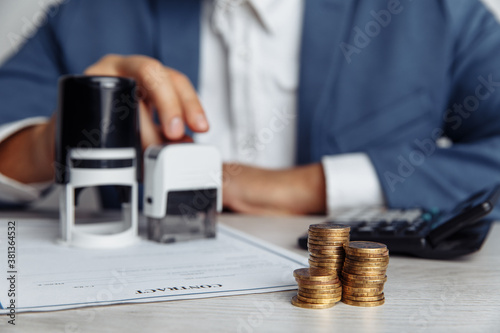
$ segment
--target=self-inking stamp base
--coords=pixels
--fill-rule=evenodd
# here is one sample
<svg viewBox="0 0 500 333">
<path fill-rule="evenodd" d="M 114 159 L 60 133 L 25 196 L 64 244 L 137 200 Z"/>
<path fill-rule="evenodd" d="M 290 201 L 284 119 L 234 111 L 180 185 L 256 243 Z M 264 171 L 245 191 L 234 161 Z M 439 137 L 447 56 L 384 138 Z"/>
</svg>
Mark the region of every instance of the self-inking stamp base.
<svg viewBox="0 0 500 333">
<path fill-rule="evenodd" d="M 222 162 L 219 152 L 214 147 L 189 143 L 161 146 L 150 146 L 145 152 L 144 211 L 148 226 L 148 239 L 163 243 L 167 243 L 205 238 L 212 238 L 216 236 L 216 228 L 217 214 L 222 208 Z"/>
<path fill-rule="evenodd" d="M 61 79 L 59 85 L 59 101 L 56 146 L 56 181 L 62 188 L 60 199 L 61 242 L 71 246 L 101 248 L 125 246 L 138 241 L 138 179 L 140 163 L 140 146 L 137 104 L 135 98 L 135 81 L 128 79 L 112 77 L 65 76 Z M 112 185 L 128 189 L 130 194 L 122 203 L 122 221 L 110 223 L 96 223 L 89 225 L 75 225 L 75 196 L 78 190 L 88 187 Z M 125 99 L 128 103 L 122 103 Z"/>
</svg>

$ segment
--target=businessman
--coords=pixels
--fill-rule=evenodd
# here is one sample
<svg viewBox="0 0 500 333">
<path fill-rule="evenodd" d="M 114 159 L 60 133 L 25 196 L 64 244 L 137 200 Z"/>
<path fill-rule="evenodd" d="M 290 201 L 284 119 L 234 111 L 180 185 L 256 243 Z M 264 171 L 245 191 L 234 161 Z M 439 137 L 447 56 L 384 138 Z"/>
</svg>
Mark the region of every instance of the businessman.
<svg viewBox="0 0 500 333">
<path fill-rule="evenodd" d="M 181 139 L 191 133 L 197 142 L 214 144 L 220 149 L 225 160 L 224 205 L 236 211 L 265 214 L 296 214 L 323 213 L 338 207 L 365 204 L 385 204 L 392 207 L 449 207 L 472 192 L 500 180 L 500 59 L 500 27 L 490 12 L 477 0 L 388 0 L 366 1 L 325 0 L 309 1 L 285 0 L 93 1 L 67 0 L 32 39 L 0 69 L 0 122 L 5 125 L 0 130 L 0 198 L 5 204 L 35 201 L 44 191 L 53 177 L 54 117 L 50 118 L 56 106 L 58 76 L 69 73 L 128 76 L 136 79 L 140 88 L 141 135 L 144 146 Z M 160 123 L 153 120 L 156 113 Z"/>
</svg>

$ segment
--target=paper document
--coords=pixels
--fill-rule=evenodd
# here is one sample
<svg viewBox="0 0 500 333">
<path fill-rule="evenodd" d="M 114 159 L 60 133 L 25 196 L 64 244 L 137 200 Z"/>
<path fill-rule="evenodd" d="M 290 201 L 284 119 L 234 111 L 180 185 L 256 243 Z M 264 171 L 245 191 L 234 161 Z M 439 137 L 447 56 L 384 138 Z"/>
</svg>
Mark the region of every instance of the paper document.
<svg viewBox="0 0 500 333">
<path fill-rule="evenodd" d="M 293 269 L 307 266 L 308 259 L 219 224 L 217 238 L 170 244 L 161 244 L 145 240 L 126 248 L 93 250 L 68 247 L 57 244 L 58 221 L 40 220 L 16 220 L 16 245 L 15 266 L 8 267 L 8 240 L 7 221 L 3 219 L 0 223 L 0 270 L 4 274 L 0 280 L 0 314 L 8 313 L 8 307 L 14 299 L 16 312 L 49 311 L 99 305 L 189 299 L 268 292 L 295 289 L 296 283 L 293 277 Z M 8 296 L 7 291 L 14 286 L 15 296 Z M 15 276 L 14 284 L 8 279 Z"/>
</svg>

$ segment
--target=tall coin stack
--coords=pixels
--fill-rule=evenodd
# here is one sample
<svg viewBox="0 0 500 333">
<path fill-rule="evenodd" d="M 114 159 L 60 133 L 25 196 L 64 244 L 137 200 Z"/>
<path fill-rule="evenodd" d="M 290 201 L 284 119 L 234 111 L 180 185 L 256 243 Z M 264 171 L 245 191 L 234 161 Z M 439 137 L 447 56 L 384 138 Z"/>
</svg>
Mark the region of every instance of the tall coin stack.
<svg viewBox="0 0 500 333">
<path fill-rule="evenodd" d="M 384 304 L 385 299 L 383 291 L 384 284 L 387 280 L 386 271 L 389 261 L 389 252 L 386 245 L 380 243 L 364 241 L 354 241 L 345 246 L 346 256 L 341 276 L 343 288 L 342 297 L 343 302 L 350 305 L 367 307 L 378 306 Z"/>
<path fill-rule="evenodd" d="M 335 270 L 314 268 L 302 268 L 294 271 L 294 275 L 299 287 L 297 295 L 292 298 L 292 304 L 298 307 L 313 309 L 323 309 L 332 307 L 333 305 L 341 300 L 342 292 L 342 286 Z"/>
<path fill-rule="evenodd" d="M 308 237 L 309 263 L 311 267 L 330 269 L 336 270 L 339 277 L 342 270 L 345 256 L 344 246 L 349 245 L 349 240 L 350 226 L 342 225 L 331 223 L 324 223 L 322 224 L 313 224 L 309 226 L 308 233 Z"/>
</svg>

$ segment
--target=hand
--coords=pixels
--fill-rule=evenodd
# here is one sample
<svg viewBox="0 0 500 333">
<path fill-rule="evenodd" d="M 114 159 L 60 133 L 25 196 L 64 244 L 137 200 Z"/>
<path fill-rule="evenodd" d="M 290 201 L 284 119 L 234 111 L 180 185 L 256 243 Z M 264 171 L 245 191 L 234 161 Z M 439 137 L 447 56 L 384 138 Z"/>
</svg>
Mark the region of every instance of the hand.
<svg viewBox="0 0 500 333">
<path fill-rule="evenodd" d="M 116 55 L 109 55 L 104 57 L 85 71 L 85 75 L 120 76 L 130 77 L 136 80 L 141 98 L 139 106 L 141 133 L 141 138 L 143 149 L 152 144 L 161 144 L 168 140 L 175 141 L 190 141 L 185 136 L 184 123 L 195 132 L 204 132 L 208 130 L 209 126 L 195 90 L 186 76 L 172 69 L 165 67 L 157 60 L 143 56 L 134 56 L 124 57 Z M 32 126 L 15 133 L 0 143 L 0 173 L 22 183 L 32 183 L 43 182 L 52 180 L 54 175 L 55 133 L 55 115 L 50 121 L 44 124 Z M 153 120 L 153 109 L 157 110 L 161 125 L 156 125 Z"/>
<path fill-rule="evenodd" d="M 168 140 L 175 141 L 184 140 L 185 130 L 185 124 L 195 132 L 206 132 L 210 128 L 202 107 L 195 90 L 187 77 L 176 70 L 163 66 L 158 60 L 144 56 L 131 56 L 107 55 L 86 70 L 85 75 L 114 76 L 122 76 L 136 79 L 139 94 L 141 98 L 139 104 L 140 114 L 141 138 L 144 149 L 151 144 L 161 144 Z M 158 114 L 160 122 L 159 127 L 153 120 L 155 108 Z"/>
<path fill-rule="evenodd" d="M 56 121 L 55 115 L 46 123 L 32 126 L 22 129 L 3 141 L 0 145 L 0 173 L 21 183 L 38 183 L 52 180 L 54 176 L 55 133 Z"/>
<path fill-rule="evenodd" d="M 326 213 L 326 186 L 322 167 L 320 163 L 286 170 L 270 170 L 235 164 L 224 164 L 223 169 L 223 205 L 227 208 L 242 213 L 262 215 L 284 215 L 299 214 L 297 215 Z"/>
</svg>

